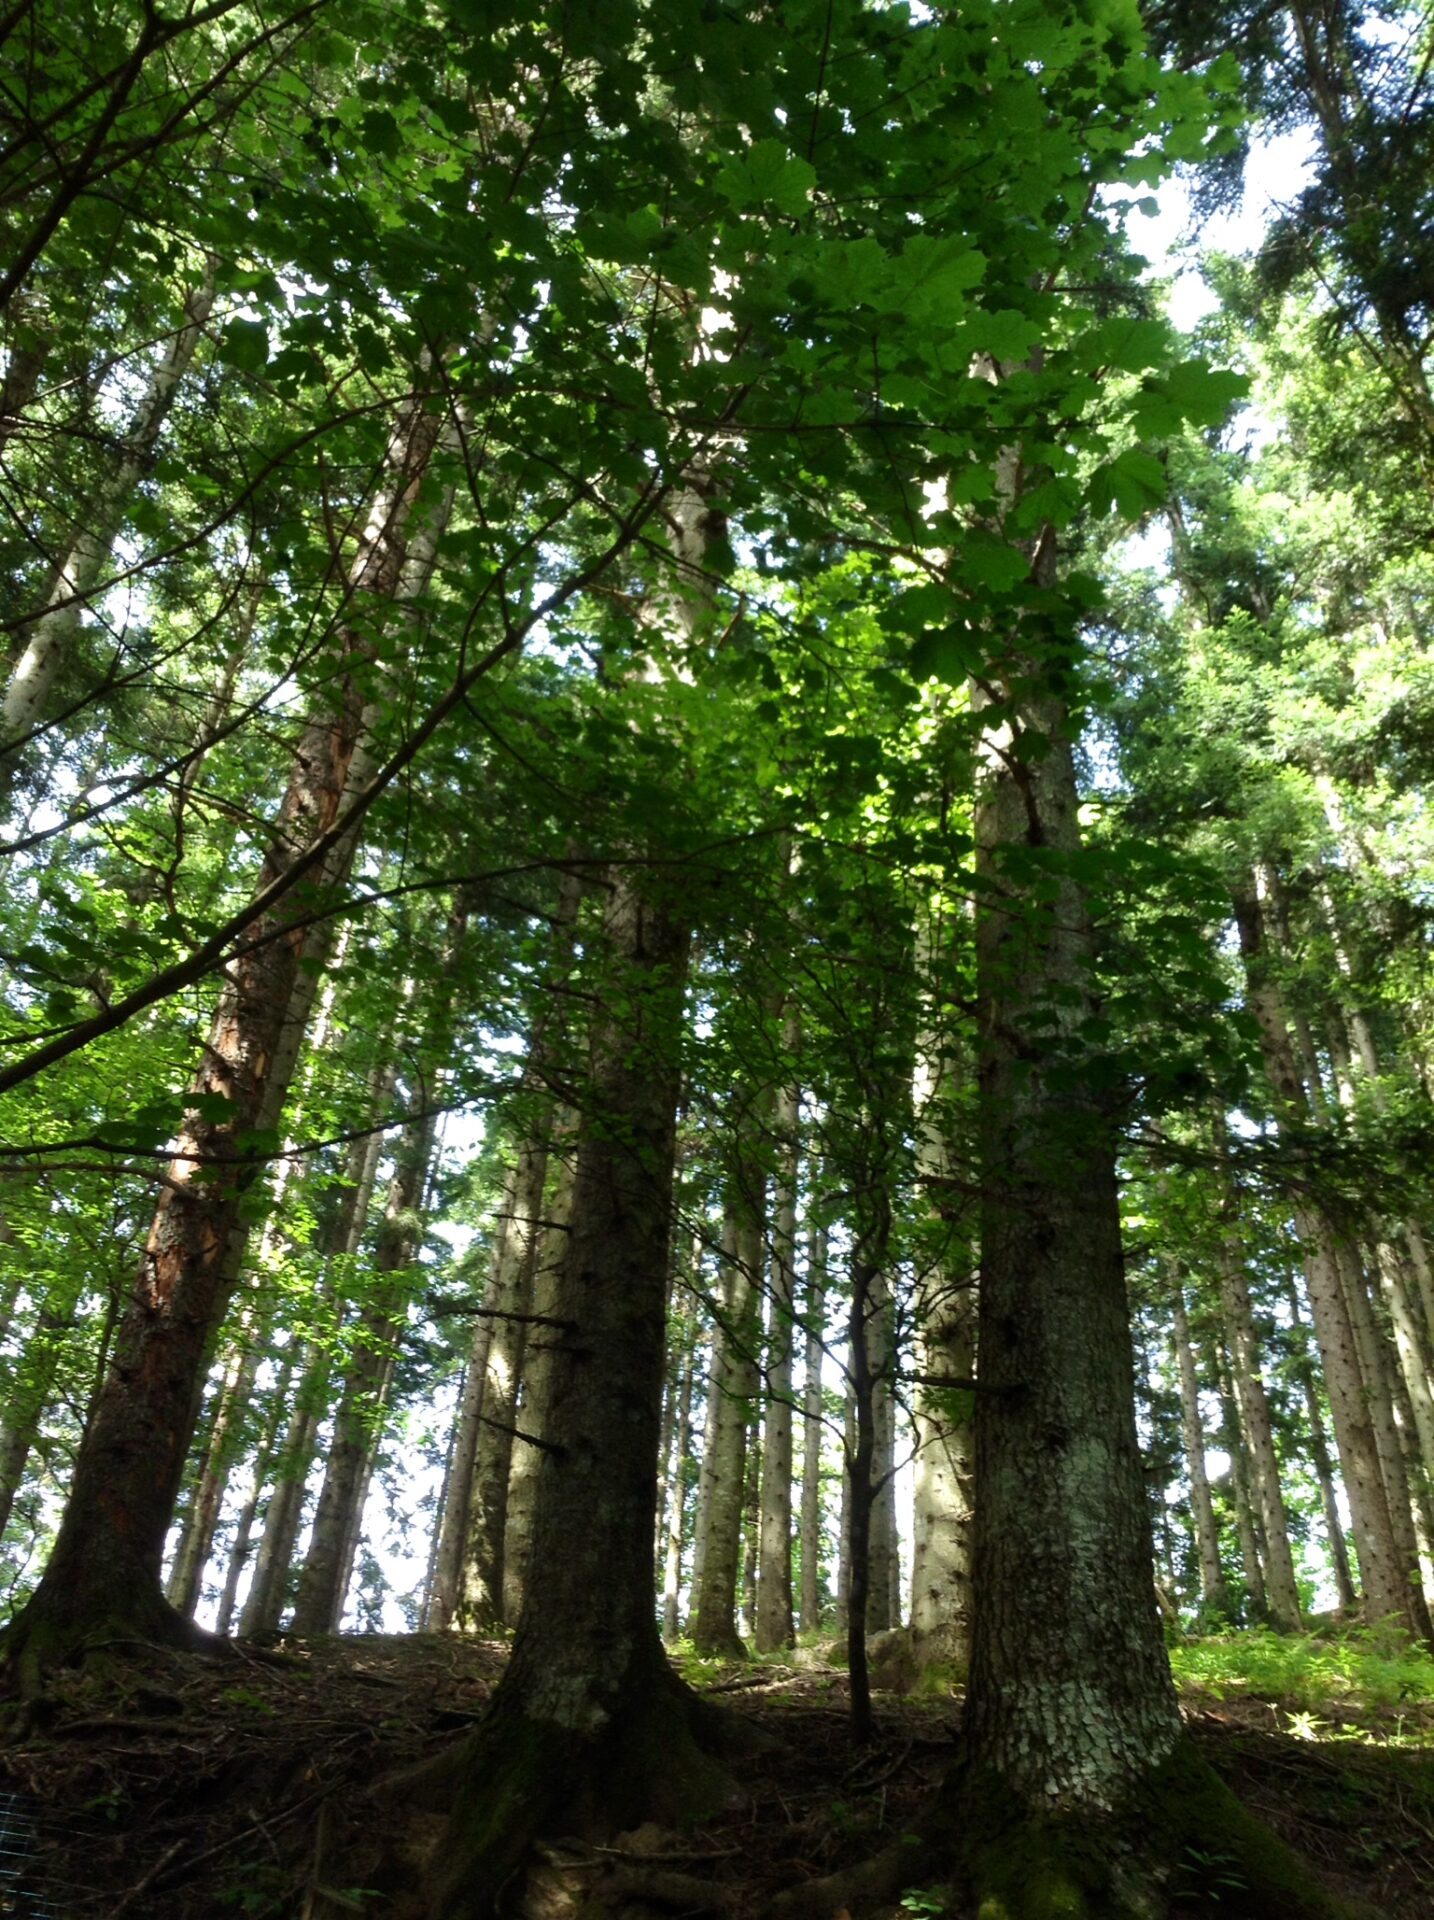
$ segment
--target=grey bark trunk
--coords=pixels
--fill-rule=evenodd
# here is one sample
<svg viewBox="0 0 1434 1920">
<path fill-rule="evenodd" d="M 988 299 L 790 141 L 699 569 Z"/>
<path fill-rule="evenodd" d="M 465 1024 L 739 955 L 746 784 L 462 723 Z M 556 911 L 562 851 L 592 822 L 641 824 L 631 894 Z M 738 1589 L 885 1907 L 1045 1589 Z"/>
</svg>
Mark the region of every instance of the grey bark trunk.
<svg viewBox="0 0 1434 1920">
<path fill-rule="evenodd" d="M 395 1350 L 407 1315 L 415 1282 L 410 1270 L 422 1235 L 421 1209 L 436 1132 L 432 1115 L 409 1122 L 399 1143 L 374 1259 L 374 1294 L 359 1316 L 357 1346 L 350 1360 L 334 1422 L 334 1434 L 307 1555 L 300 1576 L 292 1627 L 299 1635 L 335 1632 L 340 1622 L 375 1442 L 380 1429 Z"/>
<path fill-rule="evenodd" d="M 56 575 L 45 611 L 36 620 L 25 648 L 12 673 L 0 712 L 0 806 L 6 802 L 29 761 L 27 750 L 43 724 L 55 682 L 73 646 L 86 605 L 98 585 L 136 487 L 152 463 L 159 437 L 179 387 L 192 363 L 216 296 L 212 262 L 206 277 L 186 300 L 183 318 L 150 375 L 148 386 L 125 432 L 118 461 L 85 513 L 85 523 Z"/>
<path fill-rule="evenodd" d="M 572 1140 L 576 1118 L 566 1111 L 557 1122 L 551 1154 L 558 1159 L 558 1177 L 545 1224 L 534 1275 L 533 1310 L 538 1317 L 529 1335 L 508 1502 L 508 1519 L 504 1553 L 505 1615 L 516 1621 L 521 1613 L 532 1546 L 557 1358 L 567 1336 L 559 1321 L 560 1282 L 568 1244 L 577 1165 Z"/>
<path fill-rule="evenodd" d="M 693 1596 L 692 1641 L 699 1652 L 709 1656 L 744 1658 L 746 1650 L 737 1632 L 736 1613 L 741 1555 L 748 1424 L 757 1389 L 756 1365 L 758 1293 L 752 1257 L 760 1259 L 761 1235 L 742 1215 L 742 1196 L 730 1191 L 722 1241 L 732 1250 L 723 1267 L 724 1322 L 714 1356 L 714 1390 L 710 1400 L 704 1448 L 710 1467 L 706 1489 L 704 1554 L 700 1581 Z"/>
<path fill-rule="evenodd" d="M 822 1367 L 824 1352 L 824 1323 L 828 1249 L 827 1229 L 822 1225 L 813 1225 L 809 1232 L 804 1318 L 806 1322 L 803 1393 L 803 1435 L 800 1539 L 801 1545 L 800 1628 L 804 1635 L 814 1634 L 822 1625 L 822 1547 L 821 1502 L 823 1422 Z"/>
<path fill-rule="evenodd" d="M 792 1586 L 793 1448 L 793 1336 L 796 1302 L 795 1253 L 796 1249 L 799 1092 L 795 1086 L 783 1086 L 778 1093 L 773 1118 L 781 1156 L 774 1193 L 772 1262 L 767 1341 L 767 1402 L 762 1450 L 759 1572 L 754 1639 L 758 1652 L 776 1652 L 795 1644 Z M 801 1033 L 796 1009 L 789 1009 L 783 1021 L 782 1054 L 788 1061 L 794 1058 Z"/>
<path fill-rule="evenodd" d="M 1113 1116 L 1098 1105 L 1077 1065 L 1089 1050 L 1088 1025 L 1097 1018 L 1088 905 L 1068 863 L 1081 844 L 1069 718 L 1051 665 L 1011 648 L 997 671 L 1004 697 L 992 708 L 986 682 L 972 693 L 986 714 L 975 822 L 981 888 L 976 931 L 982 1205 L 972 1658 L 964 1728 L 971 1764 L 1027 1812 L 1111 1810 L 1174 1749 L 1182 1733 L 1155 1601 L 1150 1524 L 1134 1415 L 1134 1363 L 1120 1239 Z M 1054 542 L 1042 539 L 1032 577 L 1051 585 Z M 1013 454 L 1002 490 L 1018 499 L 1022 474 Z"/>
<path fill-rule="evenodd" d="M 1219 1534 L 1206 1466 L 1204 1433 L 1200 1406 L 1198 1374 L 1183 1297 L 1183 1287 L 1177 1266 L 1171 1273 L 1172 1334 L 1180 1396 L 1183 1441 L 1191 1492 L 1191 1503 L 1199 1564 L 1202 1607 L 1212 1616 L 1228 1616 L 1229 1606 L 1220 1555 Z"/>
<path fill-rule="evenodd" d="M 1307 1200 L 1297 1197 L 1292 1204 L 1334 1426 L 1336 1443 L 1351 1514 L 1368 1614 L 1371 1620 L 1395 1617 L 1416 1634 L 1421 1630 L 1411 1600 L 1411 1573 L 1395 1532 L 1345 1288 L 1341 1276 L 1337 1235 L 1331 1223 Z M 1308 1120 L 1308 1108 L 1285 1018 L 1282 993 L 1270 967 L 1261 903 L 1254 888 L 1238 891 L 1234 904 L 1247 978 L 1247 1003 L 1259 1029 L 1263 1058 L 1278 1120 L 1296 1129 Z"/>
</svg>

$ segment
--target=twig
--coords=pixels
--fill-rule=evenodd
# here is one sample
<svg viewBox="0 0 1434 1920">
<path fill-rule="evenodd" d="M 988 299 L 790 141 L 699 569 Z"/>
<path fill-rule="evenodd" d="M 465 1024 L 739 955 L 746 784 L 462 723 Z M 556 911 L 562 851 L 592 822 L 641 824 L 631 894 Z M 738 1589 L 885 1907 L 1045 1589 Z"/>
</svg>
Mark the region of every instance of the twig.
<svg viewBox="0 0 1434 1920">
<path fill-rule="evenodd" d="M 165 1852 L 111 1910 L 108 1920 L 120 1920 L 120 1916 L 130 1911 L 183 1849 L 186 1842 L 181 1839 L 172 1844 Z"/>
</svg>

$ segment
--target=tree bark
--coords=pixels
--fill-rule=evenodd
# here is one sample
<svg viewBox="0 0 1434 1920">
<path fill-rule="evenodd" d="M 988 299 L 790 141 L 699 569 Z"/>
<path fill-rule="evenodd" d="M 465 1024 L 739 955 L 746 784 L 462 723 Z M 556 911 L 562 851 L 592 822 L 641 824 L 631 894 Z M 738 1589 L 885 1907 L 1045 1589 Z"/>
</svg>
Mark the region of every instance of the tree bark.
<svg viewBox="0 0 1434 1920">
<path fill-rule="evenodd" d="M 1171 1272 L 1172 1333 L 1180 1395 L 1183 1442 L 1191 1491 L 1191 1503 L 1199 1561 L 1202 1610 L 1211 1618 L 1228 1618 L 1229 1606 L 1220 1555 L 1219 1534 L 1206 1466 L 1197 1369 L 1183 1297 L 1183 1284 L 1177 1266 Z"/>
<path fill-rule="evenodd" d="M 334 1422 L 334 1433 L 308 1551 L 299 1579 L 292 1630 L 302 1635 L 331 1633 L 339 1627 L 367 1481 L 366 1468 L 381 1422 L 393 1357 L 407 1315 L 415 1282 L 411 1270 L 421 1240 L 423 1199 L 435 1140 L 435 1119 L 427 1115 L 408 1124 L 400 1140 L 373 1262 L 373 1292 L 359 1316 L 355 1343 Z"/>
<path fill-rule="evenodd" d="M 564 1333 L 549 1352 L 552 1378 L 530 1568 L 513 1653 L 484 1723 L 462 1759 L 463 1784 L 440 1861 L 432 1908 L 436 1920 L 486 1920 L 536 1833 L 584 1814 L 615 1830 L 652 1817 L 672 1824 L 723 1790 L 694 1743 L 695 1707 L 666 1668 L 653 1609 L 654 1534 L 676 1114 L 681 1081 L 678 1050 L 688 938 L 673 913 L 615 876 L 603 931 L 612 974 L 591 1034 L 591 1068 L 580 1139 L 569 1241 L 555 1302 Z"/>
<path fill-rule="evenodd" d="M 1296 1195 L 1292 1205 L 1350 1511 L 1370 1620 L 1394 1617 L 1416 1634 L 1421 1632 L 1411 1600 L 1411 1573 L 1397 1540 L 1364 1383 L 1354 1328 L 1341 1275 L 1337 1234 L 1328 1219 L 1309 1201 Z M 1262 907 L 1254 887 L 1237 890 L 1234 906 L 1247 979 L 1247 1002 L 1259 1030 L 1263 1059 L 1277 1117 L 1283 1127 L 1297 1131 L 1308 1119 L 1308 1107 L 1289 1036 L 1280 987 L 1271 970 Z"/>
<path fill-rule="evenodd" d="M 757 1392 L 756 1362 L 758 1295 L 751 1258 L 760 1256 L 761 1234 L 743 1226 L 741 1197 L 729 1190 L 722 1242 L 732 1250 L 722 1269 L 723 1324 L 719 1329 L 704 1451 L 710 1463 L 704 1521 L 705 1537 L 701 1580 L 694 1594 L 690 1634 L 697 1651 L 709 1657 L 742 1659 L 747 1655 L 736 1626 L 737 1594 L 741 1556 L 748 1425 Z"/>
<path fill-rule="evenodd" d="M 792 1586 L 793 1376 L 793 1336 L 796 1294 L 795 1256 L 796 1238 L 799 1091 L 793 1084 L 779 1088 L 773 1115 L 780 1158 L 774 1193 L 772 1262 L 767 1339 L 767 1398 L 761 1461 L 759 1570 L 754 1639 L 757 1651 L 771 1653 L 791 1647 L 795 1641 Z M 801 1034 L 795 1006 L 784 1015 L 781 1041 L 782 1059 L 793 1061 Z"/>
<path fill-rule="evenodd" d="M 828 1245 L 826 1226 L 813 1224 L 809 1230 L 804 1319 L 806 1324 L 803 1389 L 803 1439 L 800 1535 L 801 1572 L 799 1617 L 802 1635 L 816 1634 L 822 1624 L 822 1552 L 821 1497 L 823 1418 L 822 1374 Z"/>
<path fill-rule="evenodd" d="M 181 322 L 152 370 L 146 390 L 124 434 L 119 460 L 83 513 L 83 523 L 66 558 L 57 569 L 46 610 L 37 619 L 7 687 L 0 715 L 0 806 L 7 802 L 30 757 L 27 750 L 43 725 L 52 690 L 80 628 L 83 612 L 99 582 L 137 485 L 152 464 L 159 437 L 180 386 L 190 368 L 215 300 L 214 262 L 186 301 Z"/>
</svg>

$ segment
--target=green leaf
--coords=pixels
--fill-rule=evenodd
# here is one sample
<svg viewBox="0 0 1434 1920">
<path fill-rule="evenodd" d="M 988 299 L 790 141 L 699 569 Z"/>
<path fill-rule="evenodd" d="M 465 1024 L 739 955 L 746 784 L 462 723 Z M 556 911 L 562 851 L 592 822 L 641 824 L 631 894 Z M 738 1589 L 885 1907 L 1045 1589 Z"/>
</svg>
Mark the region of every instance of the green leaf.
<svg viewBox="0 0 1434 1920">
<path fill-rule="evenodd" d="M 806 211 L 809 194 L 816 181 L 816 171 L 809 162 L 790 153 L 780 140 L 766 139 L 757 142 L 740 158 L 729 159 L 718 172 L 715 184 L 724 197 L 738 209 L 772 206 L 780 213 L 795 216 Z"/>
<path fill-rule="evenodd" d="M 269 332 L 265 322 L 237 318 L 230 321 L 220 338 L 218 355 L 222 361 L 240 371 L 254 373 L 261 371 L 269 361 Z"/>
</svg>

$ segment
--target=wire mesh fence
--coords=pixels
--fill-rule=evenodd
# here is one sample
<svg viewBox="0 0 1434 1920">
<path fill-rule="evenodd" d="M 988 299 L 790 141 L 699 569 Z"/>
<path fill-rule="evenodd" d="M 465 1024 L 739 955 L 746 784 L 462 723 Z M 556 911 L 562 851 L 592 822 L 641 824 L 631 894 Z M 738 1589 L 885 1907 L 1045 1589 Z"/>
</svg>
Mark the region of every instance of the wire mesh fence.
<svg viewBox="0 0 1434 1920">
<path fill-rule="evenodd" d="M 7 1920 L 62 1920 L 61 1910 L 46 1890 L 39 1845 L 40 1828 L 33 1805 L 22 1794 L 0 1790 L 0 1913 Z"/>
</svg>

